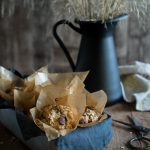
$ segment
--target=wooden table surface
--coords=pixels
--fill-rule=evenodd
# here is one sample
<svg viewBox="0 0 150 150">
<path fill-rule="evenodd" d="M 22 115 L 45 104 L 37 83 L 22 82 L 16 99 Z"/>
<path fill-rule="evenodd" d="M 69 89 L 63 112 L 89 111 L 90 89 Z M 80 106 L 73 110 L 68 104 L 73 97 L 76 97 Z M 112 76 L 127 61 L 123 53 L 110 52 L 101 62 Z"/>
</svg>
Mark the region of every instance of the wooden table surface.
<svg viewBox="0 0 150 150">
<path fill-rule="evenodd" d="M 120 120 L 126 122 L 130 122 L 128 116 L 134 116 L 138 118 L 143 124 L 145 126 L 150 128 L 150 112 L 142 112 L 136 111 L 134 107 L 136 105 L 125 103 L 119 103 L 121 104 L 117 104 L 110 107 L 106 108 L 106 112 L 107 110 L 111 115 L 113 119 Z M 115 122 L 113 122 L 113 131 L 114 133 L 113 138 L 111 142 L 105 149 L 106 150 L 120 150 L 122 149 L 127 150 L 129 149 L 126 143 L 127 143 L 128 140 L 135 136 L 131 129 L 130 129 L 123 125 L 119 124 Z M 150 135 L 149 136 L 150 138 Z"/>
<path fill-rule="evenodd" d="M 145 126 L 150 128 L 150 112 L 141 112 L 135 111 L 134 106 L 136 105 L 124 103 L 119 103 L 112 106 L 106 108 L 105 111 L 107 111 L 110 115 L 111 113 L 112 118 L 123 121 L 129 122 L 128 116 L 135 116 L 139 118 L 142 121 Z M 132 130 L 128 129 L 126 126 L 113 122 L 113 138 L 111 142 L 106 146 L 105 150 L 127 150 L 129 149 L 127 145 L 126 144 L 129 139 L 134 136 Z M 14 136 L 1 124 L 0 125 L 0 150 L 10 150 L 8 149 L 15 150 L 28 150 L 28 148 L 27 148 Z"/>
</svg>

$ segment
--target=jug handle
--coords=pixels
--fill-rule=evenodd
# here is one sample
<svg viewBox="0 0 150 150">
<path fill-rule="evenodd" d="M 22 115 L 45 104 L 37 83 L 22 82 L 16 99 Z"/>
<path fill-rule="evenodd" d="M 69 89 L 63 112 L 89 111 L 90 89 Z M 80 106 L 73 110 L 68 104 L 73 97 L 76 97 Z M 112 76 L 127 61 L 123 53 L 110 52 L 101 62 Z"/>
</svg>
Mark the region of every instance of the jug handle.
<svg viewBox="0 0 150 150">
<path fill-rule="evenodd" d="M 79 28 L 75 26 L 70 22 L 67 20 L 61 20 L 57 22 L 56 23 L 53 28 L 53 34 L 56 40 L 59 44 L 68 60 L 73 71 L 75 71 L 75 65 L 71 56 L 68 50 L 59 36 L 58 37 L 57 29 L 59 25 L 66 24 L 70 27 L 77 32 L 81 34 L 81 32 L 80 28 Z"/>
</svg>

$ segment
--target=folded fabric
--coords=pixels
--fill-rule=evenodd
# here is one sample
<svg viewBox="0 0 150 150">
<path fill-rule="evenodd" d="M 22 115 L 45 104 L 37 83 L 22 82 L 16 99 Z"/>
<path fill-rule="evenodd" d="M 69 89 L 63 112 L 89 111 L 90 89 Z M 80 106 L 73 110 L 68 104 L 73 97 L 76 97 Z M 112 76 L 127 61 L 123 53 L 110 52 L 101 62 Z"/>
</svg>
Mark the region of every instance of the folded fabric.
<svg viewBox="0 0 150 150">
<path fill-rule="evenodd" d="M 124 100 L 130 103 L 136 101 L 136 110 L 141 111 L 149 111 L 150 109 L 150 64 L 145 63 L 137 61 L 132 65 L 119 66 L 120 75 L 121 81 L 122 89 Z"/>
</svg>

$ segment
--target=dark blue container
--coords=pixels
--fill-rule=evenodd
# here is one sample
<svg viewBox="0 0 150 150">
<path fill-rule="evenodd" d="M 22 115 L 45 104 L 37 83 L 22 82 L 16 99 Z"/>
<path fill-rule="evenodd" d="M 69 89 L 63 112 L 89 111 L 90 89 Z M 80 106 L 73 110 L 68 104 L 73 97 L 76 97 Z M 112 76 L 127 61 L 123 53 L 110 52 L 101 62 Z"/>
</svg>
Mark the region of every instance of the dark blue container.
<svg viewBox="0 0 150 150">
<path fill-rule="evenodd" d="M 110 105 L 122 100 L 122 92 L 120 83 L 120 79 L 118 71 L 118 66 L 116 56 L 116 51 L 114 43 L 114 36 L 113 36 L 117 22 L 125 18 L 127 18 L 127 15 L 123 15 L 113 19 L 105 21 L 105 23 L 101 21 L 76 21 L 76 23 L 80 26 L 78 27 L 74 26 L 72 23 L 66 20 L 62 20 L 58 22 L 54 25 L 53 32 L 54 36 L 64 52 L 74 72 L 75 71 L 85 71 L 89 70 L 90 72 L 86 80 L 85 81 L 86 89 L 90 91 L 90 92 L 94 92 L 102 89 L 106 92 L 108 97 L 108 101 L 107 105 Z M 60 38 L 57 33 L 57 27 L 62 24 L 66 24 L 74 30 L 82 35 L 79 51 L 77 59 L 76 66 L 74 63 L 69 53 L 69 52 Z"/>
<path fill-rule="evenodd" d="M 7 128 L 17 137 L 30 149 L 33 150 L 79 150 L 77 149 L 84 150 L 101 150 L 111 141 L 112 137 L 112 119 L 109 115 L 108 119 L 104 120 L 103 122 L 93 126 L 85 128 L 79 128 L 69 134 L 65 136 L 61 136 L 61 137 L 55 140 L 48 142 L 47 138 L 43 132 L 34 124 L 32 120 L 31 120 L 25 115 L 21 112 L 13 109 L 13 107 L 8 108 L 5 104 L 5 102 L 3 105 L 1 100 L 0 103 L 0 122 Z"/>
</svg>

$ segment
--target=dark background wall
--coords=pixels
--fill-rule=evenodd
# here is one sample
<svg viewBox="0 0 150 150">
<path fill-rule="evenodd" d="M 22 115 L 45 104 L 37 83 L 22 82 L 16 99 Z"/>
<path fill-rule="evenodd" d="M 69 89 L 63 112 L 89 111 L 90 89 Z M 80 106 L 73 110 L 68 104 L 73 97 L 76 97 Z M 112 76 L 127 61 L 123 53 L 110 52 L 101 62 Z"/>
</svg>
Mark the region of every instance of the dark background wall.
<svg viewBox="0 0 150 150">
<path fill-rule="evenodd" d="M 45 7 L 45 8 L 34 10 L 29 16 L 27 10 L 18 6 L 13 15 L 0 17 L 0 65 L 10 68 L 15 68 L 22 73 L 29 74 L 40 67 L 49 64 L 49 72 L 58 72 L 71 71 L 68 63 L 63 53 L 58 45 L 54 39 L 52 33 L 52 28 L 55 22 L 52 12 Z M 115 35 L 115 39 L 117 51 L 117 57 L 119 65 L 132 63 L 136 60 L 138 60 L 146 62 L 150 62 L 150 32 L 148 28 L 144 30 L 140 27 L 137 20 L 134 16 L 130 16 L 127 20 L 119 24 L 117 27 Z M 66 27 L 62 26 L 60 29 L 60 33 L 71 54 L 75 61 L 77 56 L 80 40 L 80 35 L 79 35 Z"/>
</svg>

